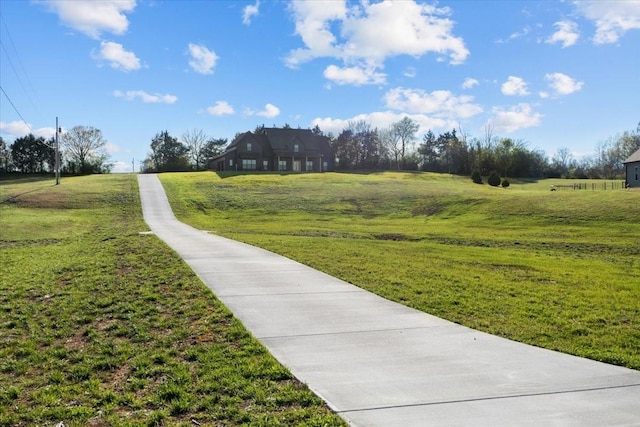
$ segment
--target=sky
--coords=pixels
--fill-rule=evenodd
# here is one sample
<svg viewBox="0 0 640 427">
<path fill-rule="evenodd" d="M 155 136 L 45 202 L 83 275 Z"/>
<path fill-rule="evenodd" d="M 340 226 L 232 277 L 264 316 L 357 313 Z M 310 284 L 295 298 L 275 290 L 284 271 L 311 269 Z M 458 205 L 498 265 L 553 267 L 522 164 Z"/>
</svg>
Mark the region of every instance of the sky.
<svg viewBox="0 0 640 427">
<path fill-rule="evenodd" d="M 483 138 L 488 128 L 495 137 L 508 137 L 551 155 L 566 147 L 577 158 L 594 154 L 596 147 L 622 132 L 635 129 L 640 121 L 640 1 L 483 1 L 466 0 L 444 1 L 355 1 L 333 0 L 284 1 L 36 0 L 7 0 L 0 2 L 0 136 L 9 142 L 28 133 L 52 137 L 57 117 L 63 132 L 78 125 L 101 129 L 115 172 L 137 171 L 142 160 L 149 155 L 152 137 L 164 129 L 179 140 L 188 131 L 201 130 L 213 138 L 229 138 L 260 125 L 310 128 L 316 125 L 336 136 L 352 121 L 363 120 L 380 130 L 407 116 L 419 123 L 418 142 L 429 129 L 437 134 L 457 128 L 470 137 Z"/>
</svg>

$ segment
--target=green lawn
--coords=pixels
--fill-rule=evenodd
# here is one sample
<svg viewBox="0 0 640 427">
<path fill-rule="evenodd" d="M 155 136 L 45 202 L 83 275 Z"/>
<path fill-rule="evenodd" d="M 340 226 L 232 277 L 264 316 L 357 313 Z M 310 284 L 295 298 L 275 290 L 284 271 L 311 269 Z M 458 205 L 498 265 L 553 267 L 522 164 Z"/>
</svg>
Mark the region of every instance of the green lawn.
<svg viewBox="0 0 640 427">
<path fill-rule="evenodd" d="M 292 425 L 325 426 L 345 425 L 322 401 L 296 380 L 259 344 L 171 250 L 154 236 L 138 234 L 148 229 L 141 218 L 137 181 L 135 175 L 104 175 L 63 179 L 61 185 L 55 187 L 53 179 L 13 179 L 0 182 L 0 426 L 54 425 L 62 421 L 66 426 L 225 425 L 287 426 Z"/>
<path fill-rule="evenodd" d="M 640 370 L 640 190 L 549 190 L 551 185 L 569 184 L 575 181 L 547 180 L 536 182 L 513 182 L 508 189 L 473 184 L 469 178 L 427 173 L 315 174 L 220 174 L 210 173 L 164 174 L 160 176 L 177 216 L 191 225 L 278 252 L 395 301 L 479 330 L 544 347 Z"/>
</svg>

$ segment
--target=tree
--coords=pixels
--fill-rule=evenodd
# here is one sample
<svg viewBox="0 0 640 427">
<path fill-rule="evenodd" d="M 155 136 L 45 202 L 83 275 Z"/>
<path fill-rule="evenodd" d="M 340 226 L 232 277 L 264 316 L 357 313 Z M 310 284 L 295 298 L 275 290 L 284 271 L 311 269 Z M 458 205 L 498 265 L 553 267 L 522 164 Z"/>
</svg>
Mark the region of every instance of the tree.
<svg viewBox="0 0 640 427">
<path fill-rule="evenodd" d="M 19 171 L 23 173 L 41 173 L 53 169 L 54 163 L 54 150 L 53 146 L 47 145 L 43 137 L 36 137 L 32 134 L 16 139 L 10 148 L 14 167 Z"/>
<path fill-rule="evenodd" d="M 415 140 L 415 134 L 419 128 L 419 123 L 411 119 L 407 115 L 403 119 L 391 125 L 391 130 L 393 138 L 397 141 L 400 149 L 399 153 L 401 161 L 404 159 L 407 149 Z M 396 161 L 397 168 L 400 169 L 400 164 Z"/>
<path fill-rule="evenodd" d="M 202 155 L 203 161 L 207 163 L 213 158 L 223 153 L 224 152 L 224 148 L 227 144 L 228 140 L 225 138 L 220 138 L 216 139 L 209 139 L 205 144 L 202 150 Z"/>
<path fill-rule="evenodd" d="M 560 147 L 552 159 L 552 167 L 557 174 L 561 177 L 567 177 L 568 175 L 569 167 L 573 159 L 573 157 L 570 151 L 567 147 Z"/>
<path fill-rule="evenodd" d="M 312 129 L 311 128 L 313 134 L 323 136 L 324 134 L 320 128 L 319 127 L 317 123 Z"/>
<path fill-rule="evenodd" d="M 145 160 L 145 171 L 165 172 L 172 171 L 184 171 L 189 170 L 188 147 L 173 137 L 165 130 L 156 134 L 151 143 L 151 148 L 152 152 L 149 158 Z"/>
<path fill-rule="evenodd" d="M 10 150 L 3 138 L 0 135 L 0 173 L 5 173 L 9 172 L 10 168 L 11 156 Z"/>
<path fill-rule="evenodd" d="M 189 150 L 189 155 L 192 161 L 195 170 L 200 170 L 202 165 L 204 167 L 205 160 L 203 154 L 204 147 L 209 139 L 202 129 L 193 129 L 193 130 L 185 132 L 182 137 L 183 142 Z"/>
<path fill-rule="evenodd" d="M 379 138 L 382 146 L 385 150 L 389 157 L 389 162 L 393 161 L 393 165 L 389 164 L 389 169 L 394 168 L 399 169 L 400 165 L 400 161 L 402 153 L 400 142 L 394 137 L 392 129 L 383 129 L 379 131 Z"/>
<path fill-rule="evenodd" d="M 488 178 L 488 184 L 495 187 L 499 186 L 501 183 L 501 179 L 497 171 L 492 171 Z"/>
<path fill-rule="evenodd" d="M 73 173 L 104 173 L 110 171 L 111 165 L 107 163 L 109 156 L 105 150 L 106 142 L 100 130 L 90 126 L 75 126 L 70 131 L 63 134 L 61 138 L 61 144 L 67 159 L 67 171 Z"/>
<path fill-rule="evenodd" d="M 438 159 L 441 149 L 437 144 L 438 140 L 435 135 L 430 129 L 426 134 L 424 134 L 422 143 L 418 147 L 417 151 L 421 158 L 421 169 L 427 171 L 437 171 L 438 163 Z"/>
</svg>

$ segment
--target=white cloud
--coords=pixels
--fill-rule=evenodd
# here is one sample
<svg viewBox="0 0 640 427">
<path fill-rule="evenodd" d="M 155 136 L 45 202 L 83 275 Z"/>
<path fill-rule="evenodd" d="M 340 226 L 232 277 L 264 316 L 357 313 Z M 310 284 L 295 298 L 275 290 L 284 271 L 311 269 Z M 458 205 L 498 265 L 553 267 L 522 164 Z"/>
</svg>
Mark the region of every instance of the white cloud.
<svg viewBox="0 0 640 427">
<path fill-rule="evenodd" d="M 408 114 L 386 111 L 384 112 L 377 112 L 361 114 L 348 118 L 343 119 L 327 117 L 314 119 L 311 124 L 311 128 L 317 124 L 324 133 L 332 133 L 337 136 L 348 126 L 349 122 L 364 121 L 368 123 L 374 128 L 383 129 L 388 128 L 394 123 L 407 116 L 419 124 L 418 134 L 426 133 L 430 129 L 450 129 L 455 127 L 457 123 L 454 121 L 431 117 L 423 114 Z"/>
<path fill-rule="evenodd" d="M 111 172 L 114 173 L 130 173 L 133 171 L 133 167 L 134 165 L 130 162 L 118 161 L 116 161 L 112 163 L 112 167 Z"/>
<path fill-rule="evenodd" d="M 412 89 L 396 88 L 387 92 L 384 97 L 387 107 L 392 109 L 410 113 L 433 114 L 437 117 L 446 118 L 452 120 L 468 118 L 478 114 L 482 112 L 482 107 L 472 103 L 474 98 L 471 96 L 456 96 L 449 91 L 443 90 L 434 91 L 429 93 L 419 89 Z"/>
<path fill-rule="evenodd" d="M 409 1 L 393 2 L 387 0 L 375 3 L 364 2 L 349 8 L 344 0 L 326 2 L 297 0 L 292 2 L 290 7 L 296 23 L 296 33 L 300 36 L 305 47 L 292 50 L 286 60 L 287 66 L 294 67 L 316 58 L 331 57 L 344 61 L 343 70 L 352 70 L 355 64 L 367 64 L 358 68 L 371 69 L 370 75 L 378 74 L 377 70 L 383 68 L 384 61 L 390 57 L 404 55 L 418 57 L 428 53 L 436 53 L 440 58 L 448 58 L 450 63 L 459 64 L 465 61 L 469 53 L 462 39 L 452 34 L 454 22 L 447 17 L 451 14 L 449 9 Z M 357 83 L 360 79 L 352 79 Z"/>
<path fill-rule="evenodd" d="M 259 0 L 257 0 L 255 4 L 253 5 L 248 5 L 244 7 L 243 12 L 243 23 L 246 25 L 250 25 L 252 17 L 258 15 L 259 11 Z"/>
<path fill-rule="evenodd" d="M 570 21 L 560 21 L 553 24 L 557 27 L 557 31 L 548 38 L 545 42 L 549 44 L 562 43 L 562 47 L 565 48 L 574 45 L 577 41 L 580 35 L 577 29 L 577 23 Z"/>
<path fill-rule="evenodd" d="M 145 103 L 159 103 L 172 104 L 176 102 L 178 98 L 176 96 L 168 94 L 150 94 L 146 92 L 141 90 L 129 91 L 124 92 L 117 90 L 112 94 L 116 97 L 123 98 L 129 101 L 134 101 L 137 97 Z"/>
<path fill-rule="evenodd" d="M 55 128 L 51 127 L 45 127 L 36 129 L 32 129 L 31 125 L 22 121 L 0 122 L 0 132 L 15 137 L 22 137 L 32 133 L 37 137 L 42 137 L 48 139 L 55 136 Z"/>
<path fill-rule="evenodd" d="M 189 65 L 195 71 L 201 74 L 212 74 L 216 64 L 218 57 L 214 52 L 209 50 L 206 46 L 189 43 L 188 48 L 188 52 L 190 56 Z"/>
<path fill-rule="evenodd" d="M 605 44 L 617 42 L 627 31 L 640 29 L 640 1 L 634 0 L 611 1 L 593 0 L 575 1 L 578 12 L 588 19 L 594 22 L 596 26 L 596 30 L 593 40 L 595 44 Z"/>
<path fill-rule="evenodd" d="M 269 118 L 273 118 L 279 115 L 280 113 L 280 109 L 274 105 L 269 103 L 267 105 L 266 103 L 264 110 L 254 113 L 258 116 Z"/>
<path fill-rule="evenodd" d="M 76 0 L 72 1 L 64 0 L 46 0 L 44 2 L 51 11 L 57 14 L 60 20 L 69 27 L 79 31 L 93 38 L 98 39 L 103 31 L 118 35 L 124 34 L 128 27 L 129 22 L 125 14 L 132 12 L 136 5 L 136 0 L 104 0 L 100 1 L 90 0 Z"/>
<path fill-rule="evenodd" d="M 502 39 L 498 39 L 495 43 L 501 44 L 509 42 L 509 41 L 517 39 L 525 36 L 530 33 L 531 29 L 529 26 L 523 28 L 520 32 L 515 32 L 509 35 L 509 36 L 506 40 Z"/>
<path fill-rule="evenodd" d="M 374 67 L 364 68 L 358 66 L 341 68 L 335 65 L 329 65 L 323 73 L 325 78 L 340 85 L 350 84 L 351 85 L 358 86 L 372 84 L 384 84 L 386 78 L 386 74 L 376 72 Z"/>
<path fill-rule="evenodd" d="M 126 51 L 121 44 L 113 42 L 102 41 L 99 53 L 93 53 L 92 57 L 97 60 L 101 60 L 108 61 L 110 66 L 116 70 L 127 71 L 137 70 L 141 68 L 140 61 L 133 52 Z"/>
<path fill-rule="evenodd" d="M 511 96 L 517 95 L 522 96 L 528 95 L 527 84 L 522 78 L 514 76 L 509 76 L 506 82 L 501 85 L 501 90 L 504 95 Z"/>
<path fill-rule="evenodd" d="M 417 73 L 417 70 L 414 68 L 416 67 L 408 67 L 403 73 L 405 77 L 412 78 L 416 77 Z"/>
<path fill-rule="evenodd" d="M 541 124 L 541 120 L 543 116 L 539 113 L 534 112 L 529 104 L 524 103 L 505 109 L 496 106 L 492 111 L 494 115 L 488 121 L 485 126 L 488 125 L 492 127 L 497 132 L 502 132 L 511 133 L 523 128 L 538 126 Z"/>
<path fill-rule="evenodd" d="M 232 106 L 228 102 L 224 101 L 217 101 L 215 105 L 207 108 L 207 111 L 210 115 L 217 116 L 229 115 L 234 114 L 234 110 Z"/>
<path fill-rule="evenodd" d="M 552 88 L 556 95 L 567 95 L 581 90 L 585 82 L 580 82 L 572 78 L 565 74 L 556 72 L 558 73 L 545 74 L 545 78 L 549 83 L 550 88 Z"/>
<path fill-rule="evenodd" d="M 479 82 L 477 79 L 471 78 L 466 78 L 463 83 L 462 86 L 463 89 L 469 89 L 479 84 Z"/>
<path fill-rule="evenodd" d="M 108 153 L 112 154 L 121 152 L 121 148 L 118 145 L 108 142 L 105 145 L 105 151 Z"/>
</svg>

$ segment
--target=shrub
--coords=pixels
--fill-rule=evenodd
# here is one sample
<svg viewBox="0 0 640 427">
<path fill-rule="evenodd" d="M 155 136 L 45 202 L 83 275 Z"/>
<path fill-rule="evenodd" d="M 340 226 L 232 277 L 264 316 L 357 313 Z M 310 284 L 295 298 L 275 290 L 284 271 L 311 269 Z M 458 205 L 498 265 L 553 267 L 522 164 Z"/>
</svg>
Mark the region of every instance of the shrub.
<svg viewBox="0 0 640 427">
<path fill-rule="evenodd" d="M 501 180 L 500 177 L 496 171 L 492 171 L 488 178 L 488 181 L 489 185 L 496 187 L 500 185 L 501 184 Z"/>
<path fill-rule="evenodd" d="M 503 179 L 501 184 L 503 188 L 505 188 L 509 187 L 510 183 L 508 179 Z"/>
<path fill-rule="evenodd" d="M 478 170 L 474 170 L 471 176 L 472 181 L 477 184 L 481 184 L 483 183 L 481 174 L 480 173 Z"/>
</svg>

